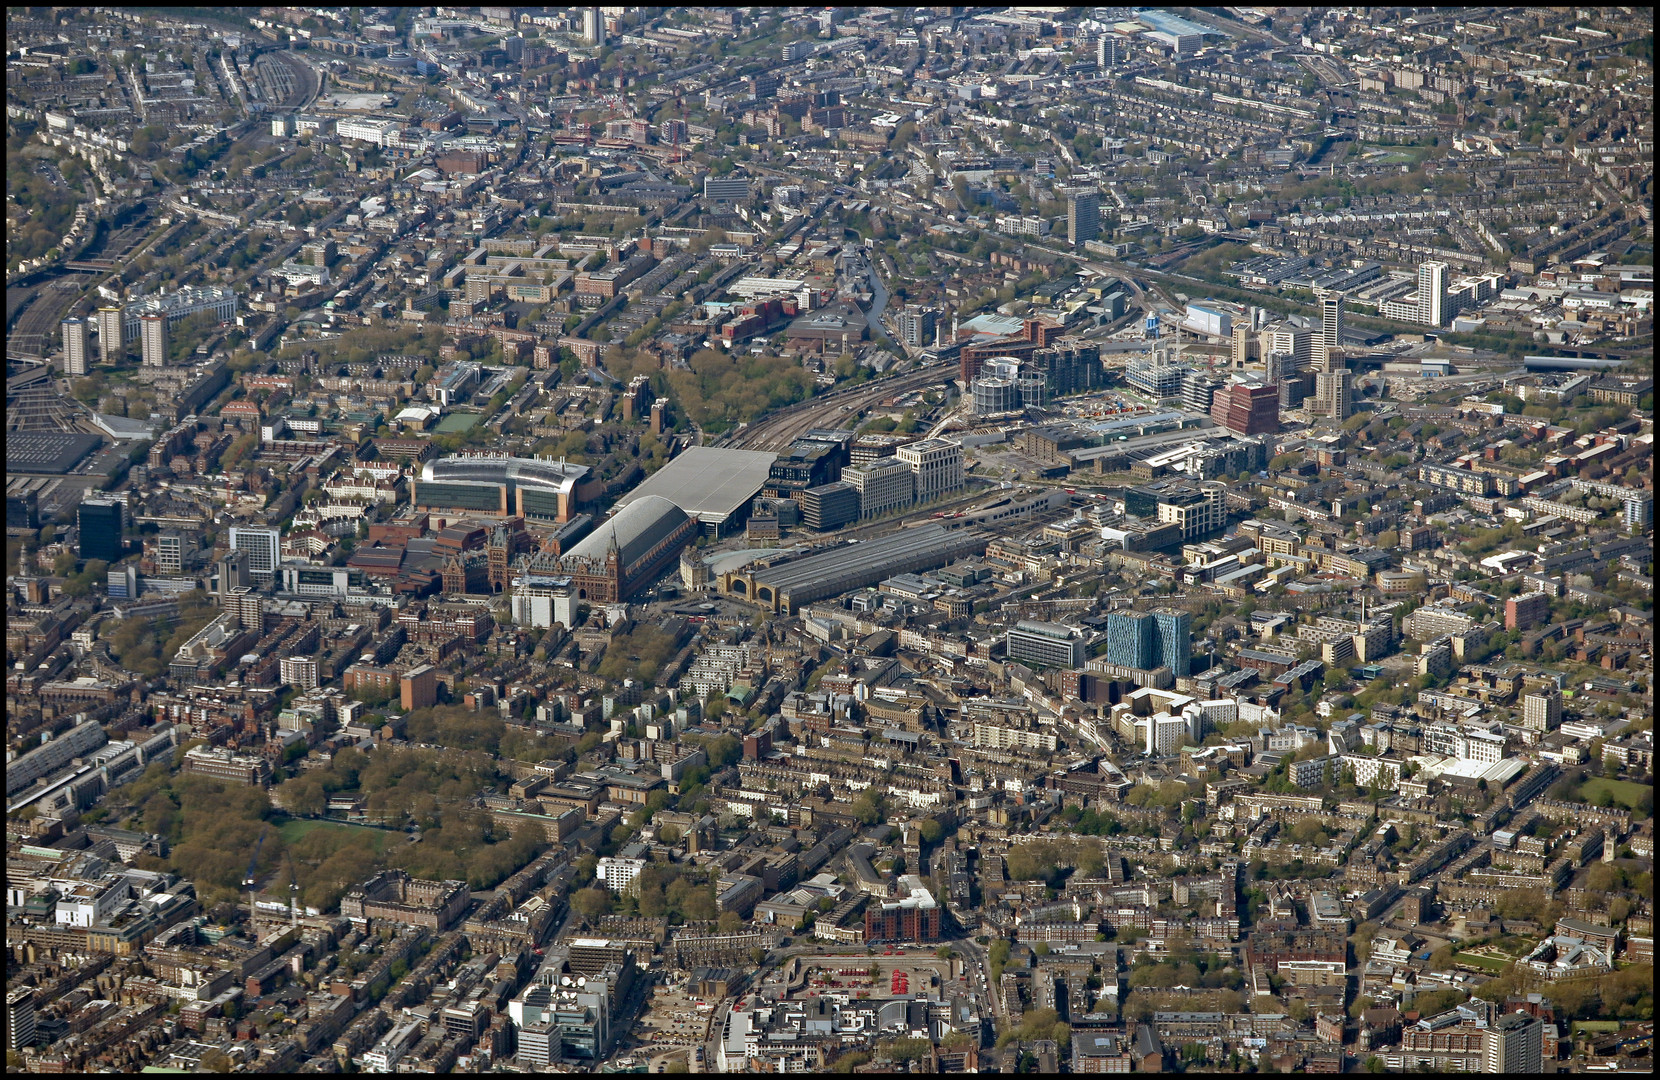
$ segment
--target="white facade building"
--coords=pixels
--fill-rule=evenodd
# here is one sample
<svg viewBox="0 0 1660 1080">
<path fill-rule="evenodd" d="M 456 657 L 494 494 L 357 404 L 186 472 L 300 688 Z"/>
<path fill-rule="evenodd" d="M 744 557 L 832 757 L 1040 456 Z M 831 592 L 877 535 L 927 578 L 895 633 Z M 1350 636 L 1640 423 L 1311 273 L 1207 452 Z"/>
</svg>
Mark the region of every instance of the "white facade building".
<svg viewBox="0 0 1660 1080">
<path fill-rule="evenodd" d="M 898 448 L 894 457 L 909 466 L 914 474 L 916 501 L 924 503 L 961 488 L 964 482 L 962 444 L 950 440 L 934 438 L 923 440 Z"/>
</svg>

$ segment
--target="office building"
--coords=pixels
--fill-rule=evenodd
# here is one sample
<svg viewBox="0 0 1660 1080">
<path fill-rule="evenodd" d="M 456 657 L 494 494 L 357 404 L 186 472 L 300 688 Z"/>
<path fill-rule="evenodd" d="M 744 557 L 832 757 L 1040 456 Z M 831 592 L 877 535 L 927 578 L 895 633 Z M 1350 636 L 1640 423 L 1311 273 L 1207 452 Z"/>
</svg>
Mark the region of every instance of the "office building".
<svg viewBox="0 0 1660 1080">
<path fill-rule="evenodd" d="M 1156 513 L 1160 524 L 1173 524 L 1180 527 L 1183 541 L 1190 541 L 1221 529 L 1225 526 L 1224 485 L 1210 480 L 1196 487 L 1185 484 L 1162 495 L 1157 502 Z"/>
<path fill-rule="evenodd" d="M 159 314 L 165 317 L 169 327 L 190 316 L 203 312 L 211 312 L 215 317 L 215 321 L 222 324 L 234 321 L 237 307 L 237 298 L 233 289 L 217 286 L 188 286 L 169 293 L 165 292 L 149 296 L 126 306 L 123 312 L 123 332 L 125 340 L 132 340 L 140 335 L 140 322 L 146 315 Z"/>
<path fill-rule="evenodd" d="M 1158 629 L 1156 621 L 1151 614 L 1131 612 L 1112 612 L 1108 614 L 1106 659 L 1109 663 L 1142 670 L 1152 669 L 1157 666 L 1158 646 Z"/>
<path fill-rule="evenodd" d="M 1523 696 L 1522 726 L 1535 731 L 1548 732 L 1561 726 L 1563 711 L 1563 700 L 1560 690 L 1553 686 L 1548 686 L 1540 690 Z"/>
<path fill-rule="evenodd" d="M 423 1032 L 422 1020 L 414 1019 L 394 1026 L 368 1051 L 363 1055 L 363 1066 L 368 1072 L 391 1073 L 402 1059 L 421 1039 Z"/>
<path fill-rule="evenodd" d="M 1346 295 L 1340 291 L 1325 296 L 1321 302 L 1322 321 L 1319 342 L 1322 371 L 1336 371 L 1343 366 L 1342 351 L 1342 338 L 1344 326 L 1344 307 Z"/>
<path fill-rule="evenodd" d="M 915 482 L 915 500 L 920 503 L 925 503 L 961 488 L 964 483 L 962 444 L 947 439 L 933 438 L 923 440 L 900 447 L 895 452 L 895 458 L 911 468 Z"/>
<path fill-rule="evenodd" d="M 184 573 L 184 565 L 187 552 L 194 552 L 195 546 L 193 541 L 177 530 L 167 530 L 158 534 L 150 544 L 152 564 L 156 575 L 166 577 L 175 577 Z"/>
<path fill-rule="evenodd" d="M 1158 611 L 1153 613 L 1157 651 L 1156 663 L 1148 666 L 1167 666 L 1177 678 L 1188 677 L 1191 669 L 1191 614 L 1185 611 Z"/>
<path fill-rule="evenodd" d="M 125 357 L 124 317 L 121 309 L 113 307 L 102 307 L 97 314 L 97 327 L 101 362 L 112 365 Z"/>
<path fill-rule="evenodd" d="M 1447 287 L 1447 263 L 1432 260 L 1419 266 L 1417 298 L 1419 321 L 1427 325 L 1438 327 L 1444 325 Z"/>
<path fill-rule="evenodd" d="M 39 529 L 40 525 L 38 492 L 32 490 L 27 490 L 6 496 L 6 528 L 11 529 Z"/>
<path fill-rule="evenodd" d="M 166 367 L 168 357 L 169 337 L 167 316 L 163 314 L 146 314 L 139 319 L 141 358 L 142 364 L 147 367 Z"/>
<path fill-rule="evenodd" d="M 877 458 L 866 465 L 843 469 L 842 481 L 854 487 L 859 494 L 860 519 L 867 519 L 892 510 L 908 507 L 915 501 L 915 478 L 909 465 L 895 457 Z"/>
<path fill-rule="evenodd" d="M 112 599 L 136 599 L 139 594 L 139 576 L 137 566 L 129 562 L 126 566 L 109 568 L 106 577 L 106 593 Z"/>
<path fill-rule="evenodd" d="M 1538 1074 L 1543 1072 L 1543 1021 L 1537 1017 L 1518 1011 L 1500 1017 L 1483 1032 L 1482 1049 L 1482 1071 L 1487 1073 L 1524 1074 Z"/>
<path fill-rule="evenodd" d="M 748 179 L 740 177 L 719 178 L 709 175 L 704 181 L 704 198 L 711 200 L 729 200 L 744 201 L 750 199 L 750 188 Z"/>
<path fill-rule="evenodd" d="M 1100 233 L 1100 194 L 1095 191 L 1074 192 L 1068 199 L 1068 239 L 1073 246 L 1080 246 L 1086 241 L 1096 239 Z"/>
<path fill-rule="evenodd" d="M 1077 668 L 1083 664 L 1085 657 L 1085 644 L 1080 633 L 1075 628 L 1060 624 L 1021 619 L 1006 635 L 1006 652 L 1010 660 L 1047 667 L 1064 668 Z"/>
<path fill-rule="evenodd" d="M 125 525 L 125 503 L 119 499 L 87 498 L 81 502 L 77 517 L 79 536 L 78 556 L 83 560 L 98 559 L 111 563 L 119 560 L 124 550 L 123 533 Z"/>
<path fill-rule="evenodd" d="M 846 481 L 837 481 L 832 483 L 806 489 L 801 492 L 800 503 L 803 523 L 817 531 L 831 531 L 860 519 L 859 491 Z"/>
<path fill-rule="evenodd" d="M 280 561 L 280 532 L 277 528 L 263 527 L 233 526 L 230 530 L 230 547 L 233 552 L 245 552 L 247 556 L 247 573 L 256 579 L 269 579 L 273 577 Z"/>
<path fill-rule="evenodd" d="M 71 377 L 83 377 L 88 374 L 90 361 L 89 324 L 84 320 L 72 317 L 63 321 L 61 325 L 64 353 L 64 374 Z"/>
<path fill-rule="evenodd" d="M 1235 383 L 1215 393 L 1210 415 L 1218 424 L 1239 435 L 1253 435 L 1279 432 L 1280 394 L 1275 386 L 1251 386 Z"/>
</svg>

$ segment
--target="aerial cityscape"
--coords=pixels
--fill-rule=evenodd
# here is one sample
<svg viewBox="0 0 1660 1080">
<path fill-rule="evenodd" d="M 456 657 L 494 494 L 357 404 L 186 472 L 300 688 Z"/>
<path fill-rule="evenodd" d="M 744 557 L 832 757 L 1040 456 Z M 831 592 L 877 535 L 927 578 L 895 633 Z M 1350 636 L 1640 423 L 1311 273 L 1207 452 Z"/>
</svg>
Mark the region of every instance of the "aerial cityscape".
<svg viewBox="0 0 1660 1080">
<path fill-rule="evenodd" d="M 38 1073 L 1432 1072 L 1653 1074 L 1654 9 L 1617 7 L 252 7 L 6 9 L 6 1071 Z"/>
</svg>

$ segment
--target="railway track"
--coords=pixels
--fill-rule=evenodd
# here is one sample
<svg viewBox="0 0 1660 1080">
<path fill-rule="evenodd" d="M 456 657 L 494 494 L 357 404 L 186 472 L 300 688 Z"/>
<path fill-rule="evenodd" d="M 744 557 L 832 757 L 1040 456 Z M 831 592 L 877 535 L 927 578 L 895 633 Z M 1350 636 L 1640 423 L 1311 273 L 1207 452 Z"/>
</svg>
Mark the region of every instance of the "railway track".
<svg viewBox="0 0 1660 1080">
<path fill-rule="evenodd" d="M 722 438 L 716 445 L 734 448 L 777 451 L 787 447 L 808 430 L 824 427 L 838 428 L 848 415 L 869 407 L 887 397 L 950 380 L 955 372 L 951 365 L 934 365 L 919 371 L 882 379 L 858 387 L 835 391 L 774 413 Z"/>
</svg>

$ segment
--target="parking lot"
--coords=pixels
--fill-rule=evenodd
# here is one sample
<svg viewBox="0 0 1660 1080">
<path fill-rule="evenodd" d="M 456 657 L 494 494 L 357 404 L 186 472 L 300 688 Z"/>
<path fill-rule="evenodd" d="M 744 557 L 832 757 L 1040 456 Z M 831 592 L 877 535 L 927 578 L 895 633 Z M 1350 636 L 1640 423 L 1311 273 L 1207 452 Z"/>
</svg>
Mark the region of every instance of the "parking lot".
<svg viewBox="0 0 1660 1080">
<path fill-rule="evenodd" d="M 907 954 L 898 952 L 894 955 L 801 958 L 807 968 L 805 982 L 793 996 L 797 998 L 844 994 L 851 998 L 880 999 L 935 991 L 954 982 L 961 986 L 961 968 L 954 977 L 952 961 L 940 959 L 925 951 L 914 951 Z M 873 984 L 864 973 L 873 966 L 878 970 L 876 980 Z M 904 977 L 904 986 L 897 989 L 894 977 L 896 971 Z"/>
<path fill-rule="evenodd" d="M 717 1002 L 704 998 L 706 1008 L 700 1009 L 695 998 L 688 996 L 682 989 L 660 984 L 654 988 L 646 1010 L 632 1036 L 641 1044 L 657 1047 L 673 1047 L 690 1046 L 703 1042 L 707 1037 L 708 1026 Z"/>
</svg>

